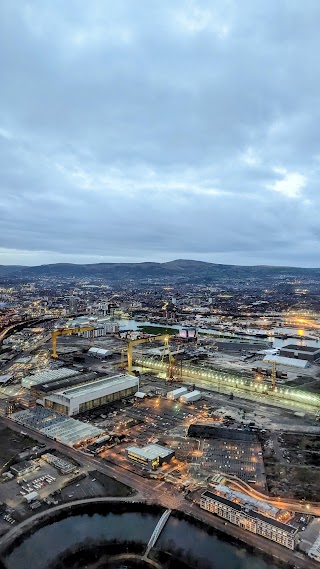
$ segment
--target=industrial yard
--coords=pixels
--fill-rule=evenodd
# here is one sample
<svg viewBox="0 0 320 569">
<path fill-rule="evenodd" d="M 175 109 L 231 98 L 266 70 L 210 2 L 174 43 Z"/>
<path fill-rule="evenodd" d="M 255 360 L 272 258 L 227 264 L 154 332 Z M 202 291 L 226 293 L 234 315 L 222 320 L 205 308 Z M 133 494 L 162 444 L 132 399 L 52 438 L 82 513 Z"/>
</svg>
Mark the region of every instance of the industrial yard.
<svg viewBox="0 0 320 569">
<path fill-rule="evenodd" d="M 316 397 L 293 390 L 285 393 L 285 386 L 303 379 L 316 386 L 318 369 L 316 362 L 298 367 L 273 363 L 270 344 L 264 340 L 217 338 L 204 334 L 187 338 L 166 329 L 154 338 L 146 330 L 101 336 L 90 342 L 91 327 L 84 319 L 73 328 L 57 328 L 55 343 L 46 340 L 25 362 L 13 360 L 4 364 L 5 377 L 0 392 L 0 416 L 14 425 L 18 456 L 16 463 L 9 450 L 3 447 L 3 467 L 0 489 L 2 507 L 1 532 L 38 511 L 67 502 L 111 496 L 131 498 L 134 488 L 151 499 L 157 484 L 163 485 L 163 498 L 170 507 L 178 507 L 186 497 L 196 495 L 196 503 L 200 506 L 200 494 L 218 482 L 229 485 L 234 479 L 246 492 L 261 493 L 265 501 L 275 496 L 287 503 L 303 496 L 312 501 L 318 496 L 317 481 L 319 472 L 317 436 L 320 432 Z M 297 429 L 305 437 L 302 451 L 296 433 Z M 114 471 L 123 482 L 119 483 L 111 476 Z M 314 357 L 315 351 L 305 352 L 308 357 Z"/>
<path fill-rule="evenodd" d="M 277 433 L 269 434 L 264 433 L 262 437 L 263 441 L 265 470 L 266 474 L 268 491 L 273 495 L 278 496 L 289 496 L 299 499 L 307 499 L 320 500 L 320 491 L 319 487 L 320 471 L 320 435 L 283 433 Z"/>
</svg>

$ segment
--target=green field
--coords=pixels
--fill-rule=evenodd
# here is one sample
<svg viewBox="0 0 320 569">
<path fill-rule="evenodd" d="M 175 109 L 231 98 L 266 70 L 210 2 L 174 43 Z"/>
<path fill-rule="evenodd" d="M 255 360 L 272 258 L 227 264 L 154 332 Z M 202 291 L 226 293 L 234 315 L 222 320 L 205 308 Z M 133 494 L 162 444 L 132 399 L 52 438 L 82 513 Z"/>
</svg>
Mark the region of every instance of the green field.
<svg viewBox="0 0 320 569">
<path fill-rule="evenodd" d="M 154 335 L 161 335 L 165 334 L 172 335 L 176 335 L 178 334 L 178 330 L 173 328 L 167 327 L 162 327 L 148 326 L 142 325 L 138 327 L 141 332 Z"/>
</svg>

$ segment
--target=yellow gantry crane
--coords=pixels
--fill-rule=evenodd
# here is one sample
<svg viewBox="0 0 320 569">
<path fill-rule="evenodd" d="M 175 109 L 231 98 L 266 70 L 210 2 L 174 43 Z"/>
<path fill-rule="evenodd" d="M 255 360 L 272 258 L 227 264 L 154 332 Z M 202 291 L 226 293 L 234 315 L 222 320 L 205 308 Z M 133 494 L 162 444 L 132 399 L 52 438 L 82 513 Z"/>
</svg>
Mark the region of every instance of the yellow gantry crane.
<svg viewBox="0 0 320 569">
<path fill-rule="evenodd" d="M 141 338 L 136 340 L 132 340 L 128 342 L 127 356 L 128 372 L 132 374 L 133 352 L 133 346 L 138 344 L 147 343 L 151 343 L 157 341 L 164 341 L 165 347 L 165 351 L 169 343 L 169 336 L 167 333 L 166 335 L 162 335 L 150 336 L 146 338 Z M 170 360 L 170 355 L 169 358 Z"/>
<path fill-rule="evenodd" d="M 59 357 L 57 353 L 57 337 L 60 336 L 65 336 L 77 334 L 80 332 L 92 331 L 91 337 L 90 339 L 94 338 L 93 337 L 94 326 L 78 326 L 78 327 L 70 328 L 59 328 L 53 331 L 52 332 L 51 337 L 52 335 L 52 357 L 56 359 Z"/>
<path fill-rule="evenodd" d="M 273 390 L 276 388 L 277 382 L 277 375 L 276 362 L 274 361 L 272 361 L 272 365 L 271 380 L 271 386 Z"/>
</svg>

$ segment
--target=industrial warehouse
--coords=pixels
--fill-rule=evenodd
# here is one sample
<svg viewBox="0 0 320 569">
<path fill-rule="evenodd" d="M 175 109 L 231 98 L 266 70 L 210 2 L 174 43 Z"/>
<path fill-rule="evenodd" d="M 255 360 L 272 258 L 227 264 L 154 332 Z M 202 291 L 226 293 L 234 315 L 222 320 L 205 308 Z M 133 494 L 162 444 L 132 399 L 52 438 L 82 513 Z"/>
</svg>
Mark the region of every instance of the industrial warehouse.
<svg viewBox="0 0 320 569">
<path fill-rule="evenodd" d="M 70 388 L 44 397 L 42 405 L 59 413 L 70 416 L 76 415 L 132 395 L 139 389 L 139 379 L 134 376 L 122 374 L 111 377 L 107 377 L 75 387 Z"/>
<path fill-rule="evenodd" d="M 56 380 L 73 376 L 79 374 L 78 370 L 70 369 L 65 367 L 61 367 L 57 369 L 52 369 L 48 368 L 38 373 L 24 377 L 21 381 L 22 387 L 29 388 L 33 387 L 35 385 L 45 383 L 49 383 Z"/>
<path fill-rule="evenodd" d="M 103 435 L 104 431 L 94 426 L 49 410 L 42 407 L 36 407 L 33 409 L 28 409 L 12 414 L 11 419 L 25 427 L 30 428 L 43 434 L 49 438 L 54 439 L 68 446 L 74 446 L 78 445 L 84 441 L 93 441 Z"/>
</svg>

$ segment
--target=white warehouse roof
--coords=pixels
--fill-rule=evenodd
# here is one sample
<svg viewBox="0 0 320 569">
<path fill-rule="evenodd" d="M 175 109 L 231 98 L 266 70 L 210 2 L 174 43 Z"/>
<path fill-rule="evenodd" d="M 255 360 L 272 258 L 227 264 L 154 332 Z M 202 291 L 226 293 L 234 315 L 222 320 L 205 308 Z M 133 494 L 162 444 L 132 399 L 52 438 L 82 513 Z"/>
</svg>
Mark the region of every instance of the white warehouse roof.
<svg viewBox="0 0 320 569">
<path fill-rule="evenodd" d="M 195 390 L 190 392 L 189 392 L 181 396 L 180 401 L 184 402 L 191 401 L 195 398 L 200 398 L 201 394 L 201 392 L 197 390 Z"/>
<path fill-rule="evenodd" d="M 31 375 L 24 377 L 21 382 L 23 387 L 29 388 L 34 385 L 40 384 L 41 383 L 50 382 L 55 380 L 73 376 L 79 374 L 79 371 L 71 369 L 64 367 L 60 367 L 62 368 L 54 369 L 46 368 L 41 372 Z"/>
<path fill-rule="evenodd" d="M 274 362 L 281 365 L 303 368 L 309 367 L 311 365 L 310 364 L 307 360 L 303 360 L 295 358 L 291 358 L 277 355 L 267 355 L 263 360 L 264 363 L 270 363 Z"/>
<path fill-rule="evenodd" d="M 131 375 L 122 374 L 110 377 L 105 377 L 101 379 L 91 382 L 56 393 L 55 395 L 60 395 L 69 400 L 86 397 L 90 400 L 99 397 L 99 393 L 107 388 L 108 390 L 115 391 L 126 388 L 127 384 L 134 386 L 134 385 L 138 385 L 138 381 L 137 377 Z"/>
<path fill-rule="evenodd" d="M 173 453 L 172 449 L 168 448 L 155 444 L 151 444 L 144 447 L 131 446 L 126 448 L 126 452 L 133 453 L 146 459 L 151 461 L 157 459 L 158 457 L 163 458 L 167 457 L 169 455 Z"/>
<path fill-rule="evenodd" d="M 97 347 L 92 347 L 88 350 L 88 354 L 97 355 L 101 356 L 110 355 L 112 352 L 113 351 Z"/>
<path fill-rule="evenodd" d="M 181 387 L 167 393 L 167 398 L 173 400 L 177 399 L 188 392 L 188 389 L 185 387 Z"/>
<path fill-rule="evenodd" d="M 102 399 L 105 403 L 110 395 L 114 401 L 114 396 L 121 393 L 122 396 L 131 395 L 139 388 L 139 380 L 136 376 L 121 374 L 120 375 L 98 379 L 79 386 L 65 389 L 54 393 L 44 398 L 44 406 L 51 406 L 50 401 L 54 404 L 65 406 L 64 412 L 68 409 L 69 416 L 77 414 L 85 409 L 85 404 L 96 400 L 95 406 L 104 404 Z"/>
<path fill-rule="evenodd" d="M 65 421 L 43 428 L 41 432 L 52 439 L 56 439 L 66 445 L 71 446 L 81 441 L 93 438 L 103 434 L 102 430 L 92 425 L 67 417 Z"/>
<path fill-rule="evenodd" d="M 13 375 L 11 374 L 7 374 L 3 375 L 0 375 L 0 383 L 2 383 L 3 384 L 12 379 Z"/>
</svg>

